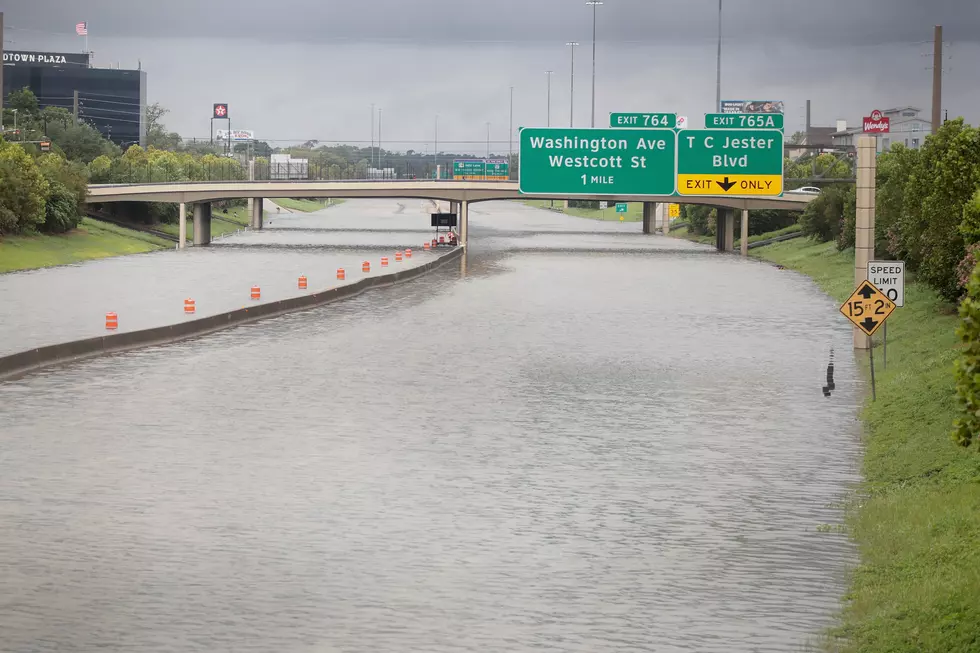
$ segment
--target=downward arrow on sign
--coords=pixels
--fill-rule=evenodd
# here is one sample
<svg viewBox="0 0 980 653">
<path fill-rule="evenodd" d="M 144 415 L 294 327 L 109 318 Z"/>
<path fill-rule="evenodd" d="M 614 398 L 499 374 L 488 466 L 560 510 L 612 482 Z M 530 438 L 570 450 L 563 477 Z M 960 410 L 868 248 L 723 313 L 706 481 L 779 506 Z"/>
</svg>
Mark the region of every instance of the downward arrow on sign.
<svg viewBox="0 0 980 653">
<path fill-rule="evenodd" d="M 727 175 L 722 182 L 717 182 L 717 185 L 722 188 L 726 193 L 733 187 L 737 185 L 737 181 L 729 181 L 729 177 Z"/>
<path fill-rule="evenodd" d="M 864 329 L 866 333 L 870 333 L 876 326 L 878 322 L 870 317 L 866 317 L 859 325 Z"/>
</svg>

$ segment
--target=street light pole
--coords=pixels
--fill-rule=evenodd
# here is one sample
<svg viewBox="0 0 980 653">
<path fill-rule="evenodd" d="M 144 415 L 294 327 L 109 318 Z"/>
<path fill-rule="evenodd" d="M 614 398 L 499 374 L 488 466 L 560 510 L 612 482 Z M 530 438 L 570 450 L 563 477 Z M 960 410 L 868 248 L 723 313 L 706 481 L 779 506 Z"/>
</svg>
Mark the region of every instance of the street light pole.
<svg viewBox="0 0 980 653">
<path fill-rule="evenodd" d="M 382 127 L 383 109 L 378 108 L 378 168 L 382 170 L 382 177 L 384 180 L 384 174 L 382 166 Z"/>
<path fill-rule="evenodd" d="M 591 127 L 595 128 L 595 94 L 596 72 L 596 8 L 604 3 L 600 0 L 588 0 L 585 4 L 593 6 L 593 32 L 592 65 L 592 104 Z"/>
<path fill-rule="evenodd" d="M 571 65 L 570 88 L 570 128 L 574 127 L 574 57 L 575 47 L 580 44 L 577 42 L 567 42 L 566 45 L 571 47 Z"/>
<path fill-rule="evenodd" d="M 438 122 L 439 114 L 435 114 L 435 119 L 434 144 L 434 162 L 435 166 L 436 178 L 437 180 L 439 177 L 438 156 Z"/>
<path fill-rule="evenodd" d="M 722 4 L 723 0 L 718 0 L 718 32 L 717 55 L 717 67 L 716 90 L 716 111 L 722 112 L 721 103 L 721 67 L 722 45 Z"/>
<path fill-rule="evenodd" d="M 490 130 L 491 124 L 489 121 L 486 123 L 487 129 L 487 154 L 486 156 L 488 160 L 490 156 Z"/>
<path fill-rule="evenodd" d="M 546 126 L 550 128 L 550 122 L 551 94 L 551 86 L 552 76 L 555 71 L 550 70 L 546 71 L 547 77 L 547 121 Z"/>
<path fill-rule="evenodd" d="M 370 164 L 373 169 L 374 166 L 375 157 L 374 146 L 375 122 L 375 104 L 371 103 L 371 147 Z"/>
</svg>

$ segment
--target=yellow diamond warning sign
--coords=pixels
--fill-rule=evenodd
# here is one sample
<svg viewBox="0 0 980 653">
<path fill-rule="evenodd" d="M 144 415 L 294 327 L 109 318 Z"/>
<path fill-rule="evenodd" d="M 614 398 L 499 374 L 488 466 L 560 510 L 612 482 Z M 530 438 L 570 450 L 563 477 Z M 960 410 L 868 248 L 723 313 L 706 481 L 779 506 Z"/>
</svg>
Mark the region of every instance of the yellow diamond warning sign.
<svg viewBox="0 0 980 653">
<path fill-rule="evenodd" d="M 677 191 L 679 195 L 712 195 L 716 196 L 733 195 L 746 195 L 777 196 L 783 193 L 783 175 L 705 174 L 678 175 L 677 182 Z"/>
<path fill-rule="evenodd" d="M 897 307 L 880 289 L 869 281 L 863 281 L 849 298 L 840 308 L 840 312 L 846 317 L 858 328 L 866 334 L 871 337 Z"/>
</svg>

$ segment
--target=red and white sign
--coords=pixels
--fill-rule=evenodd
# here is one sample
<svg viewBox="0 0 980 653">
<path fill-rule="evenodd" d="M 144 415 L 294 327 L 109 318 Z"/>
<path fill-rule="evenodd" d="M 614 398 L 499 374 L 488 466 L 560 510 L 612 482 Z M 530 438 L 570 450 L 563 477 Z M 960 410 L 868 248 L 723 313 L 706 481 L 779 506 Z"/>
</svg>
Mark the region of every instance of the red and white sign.
<svg viewBox="0 0 980 653">
<path fill-rule="evenodd" d="M 223 103 L 216 103 L 213 107 L 213 118 L 218 119 L 226 119 L 228 116 L 228 105 Z"/>
<path fill-rule="evenodd" d="M 870 116 L 863 118 L 863 131 L 866 133 L 890 133 L 890 118 L 884 117 L 879 110 L 873 110 Z"/>
</svg>

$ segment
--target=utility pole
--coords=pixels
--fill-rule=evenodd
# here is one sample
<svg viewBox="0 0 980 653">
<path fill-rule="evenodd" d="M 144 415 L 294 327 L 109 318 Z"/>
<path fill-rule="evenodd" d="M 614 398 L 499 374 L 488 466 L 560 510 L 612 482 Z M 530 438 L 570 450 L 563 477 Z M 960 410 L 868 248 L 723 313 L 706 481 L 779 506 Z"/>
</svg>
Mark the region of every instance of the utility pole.
<svg viewBox="0 0 980 653">
<path fill-rule="evenodd" d="M 79 91 L 74 89 L 73 96 L 73 111 L 74 123 L 77 125 L 79 122 Z"/>
<path fill-rule="evenodd" d="M 435 116 L 434 145 L 434 162 L 435 166 L 436 178 L 437 180 L 439 177 L 438 154 L 438 120 L 439 116 L 437 113 Z"/>
<path fill-rule="evenodd" d="M 580 44 L 577 42 L 567 42 L 566 45 L 571 47 L 571 66 L 570 89 L 570 128 L 573 128 L 574 124 L 574 57 L 575 47 Z"/>
<path fill-rule="evenodd" d="M 806 102 L 805 131 L 805 133 L 808 137 L 810 131 L 811 125 L 811 100 L 808 99 Z"/>
<path fill-rule="evenodd" d="M 598 6 L 604 3 L 600 0 L 588 0 L 585 4 L 593 6 L 593 21 L 592 76 L 592 103 L 591 126 L 593 129 L 595 126 L 595 96 L 596 74 L 596 11 Z"/>
<path fill-rule="evenodd" d="M 510 166 L 513 155 L 513 97 L 514 87 L 510 86 L 510 108 L 509 131 L 509 147 L 508 166 Z"/>
<path fill-rule="evenodd" d="M 373 102 L 371 105 L 371 144 L 370 165 L 373 169 L 375 166 L 375 156 L 374 143 L 375 125 L 374 121 L 375 117 L 375 105 Z"/>
<path fill-rule="evenodd" d="M 0 133 L 2 133 L 3 127 L 3 67 L 2 63 L 3 59 L 4 42 L 3 35 L 4 13 L 0 10 Z"/>
<path fill-rule="evenodd" d="M 489 121 L 486 123 L 487 127 L 487 151 L 486 158 L 489 159 L 490 155 L 490 130 L 491 124 Z"/>
<path fill-rule="evenodd" d="M 935 26 L 934 49 L 933 85 L 932 104 L 932 133 L 935 134 L 941 125 L 942 81 L 943 45 L 942 37 L 943 29 L 941 25 Z"/>
<path fill-rule="evenodd" d="M 378 108 L 378 168 L 382 170 L 382 179 L 386 178 L 383 170 L 382 155 L 383 150 L 382 145 L 382 127 L 383 109 Z"/>
<path fill-rule="evenodd" d="M 717 67 L 716 90 L 716 111 L 722 112 L 721 101 L 721 80 L 722 34 L 722 0 L 718 0 L 718 32 L 717 55 Z"/>
</svg>

